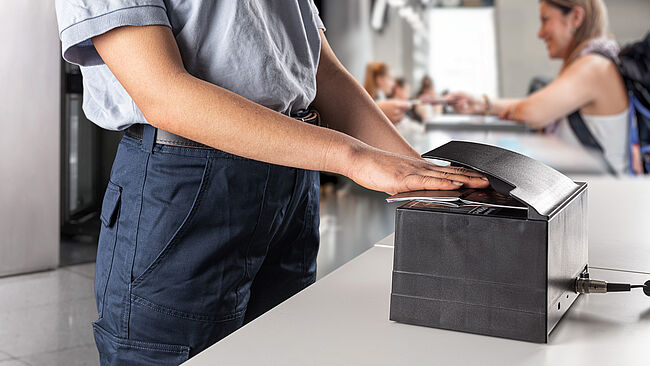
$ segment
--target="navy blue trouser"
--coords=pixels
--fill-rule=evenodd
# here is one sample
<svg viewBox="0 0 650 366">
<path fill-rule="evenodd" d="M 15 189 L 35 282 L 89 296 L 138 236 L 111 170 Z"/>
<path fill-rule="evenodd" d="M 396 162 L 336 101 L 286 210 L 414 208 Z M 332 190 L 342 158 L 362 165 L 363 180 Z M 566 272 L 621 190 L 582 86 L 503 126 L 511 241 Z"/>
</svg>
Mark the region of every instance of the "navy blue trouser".
<svg viewBox="0 0 650 366">
<path fill-rule="evenodd" d="M 147 125 L 142 141 L 125 135 L 119 146 L 103 202 L 101 214 L 102 225 L 98 248 L 95 287 L 99 318 L 93 327 L 102 365 L 177 365 L 314 282 L 319 238 L 318 230 L 319 176 L 317 172 L 279 166 L 246 159 L 217 150 L 153 144 L 153 129 Z"/>
</svg>

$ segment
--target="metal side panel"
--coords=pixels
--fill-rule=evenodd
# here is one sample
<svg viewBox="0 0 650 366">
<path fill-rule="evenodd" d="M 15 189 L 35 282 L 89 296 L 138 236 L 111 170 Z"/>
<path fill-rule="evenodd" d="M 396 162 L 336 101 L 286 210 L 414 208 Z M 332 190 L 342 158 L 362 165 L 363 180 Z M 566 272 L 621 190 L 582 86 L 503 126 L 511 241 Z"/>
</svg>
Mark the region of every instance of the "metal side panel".
<svg viewBox="0 0 650 366">
<path fill-rule="evenodd" d="M 549 334 L 578 297 L 574 290 L 574 281 L 587 265 L 588 257 L 587 210 L 588 201 L 587 190 L 585 189 L 563 207 L 548 223 L 548 292 L 547 296 L 548 316 L 547 325 Z"/>
</svg>

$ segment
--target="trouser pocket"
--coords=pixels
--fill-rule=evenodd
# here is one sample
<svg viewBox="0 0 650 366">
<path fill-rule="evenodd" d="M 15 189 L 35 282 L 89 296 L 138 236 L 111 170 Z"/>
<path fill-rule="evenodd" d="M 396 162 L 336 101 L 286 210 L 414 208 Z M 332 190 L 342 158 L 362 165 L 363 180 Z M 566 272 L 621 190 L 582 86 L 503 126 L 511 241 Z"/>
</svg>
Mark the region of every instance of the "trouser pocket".
<svg viewBox="0 0 650 366">
<path fill-rule="evenodd" d="M 111 334 L 103 328 L 98 323 L 93 323 L 95 341 L 99 352 L 102 366 L 117 365 L 128 365 L 132 366 L 145 365 L 155 365 L 159 366 L 170 365 L 178 365 L 189 359 L 189 353 L 190 349 L 188 346 L 147 342 L 139 341 L 117 337 Z"/>
<path fill-rule="evenodd" d="M 101 319 L 103 312 L 103 307 L 106 289 L 112 267 L 115 251 L 116 242 L 119 218 L 121 195 L 122 188 L 113 182 L 109 182 L 103 200 L 100 218 L 102 224 L 99 239 L 94 286 L 99 316 Z"/>
</svg>

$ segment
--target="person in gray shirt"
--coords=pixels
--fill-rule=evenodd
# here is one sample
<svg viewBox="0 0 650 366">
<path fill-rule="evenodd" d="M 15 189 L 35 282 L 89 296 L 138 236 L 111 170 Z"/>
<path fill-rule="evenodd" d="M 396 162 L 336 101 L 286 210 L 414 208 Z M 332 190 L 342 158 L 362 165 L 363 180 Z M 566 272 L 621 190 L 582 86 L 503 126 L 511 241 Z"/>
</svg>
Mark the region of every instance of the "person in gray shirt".
<svg viewBox="0 0 650 366">
<path fill-rule="evenodd" d="M 413 190 L 488 186 L 482 175 L 465 169 L 436 166 L 425 161 L 398 133 L 364 90 L 340 64 L 325 39 L 323 22 L 311 0 L 264 1 L 260 0 L 56 0 L 56 8 L 64 59 L 81 66 L 84 83 L 84 110 L 89 119 L 103 128 L 126 131 L 116 156 L 101 210 L 102 225 L 98 248 L 95 287 L 99 318 L 92 326 L 102 365 L 173 365 L 181 363 L 315 281 L 318 234 L 318 170 L 341 174 L 368 188 L 391 193 Z"/>
</svg>

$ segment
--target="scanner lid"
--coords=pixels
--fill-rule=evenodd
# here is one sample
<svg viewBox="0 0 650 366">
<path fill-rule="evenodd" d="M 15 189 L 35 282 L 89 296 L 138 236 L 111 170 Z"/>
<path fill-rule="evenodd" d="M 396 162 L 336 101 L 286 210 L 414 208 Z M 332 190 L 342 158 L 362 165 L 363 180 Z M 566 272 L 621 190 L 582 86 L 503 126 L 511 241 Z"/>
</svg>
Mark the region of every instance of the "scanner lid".
<svg viewBox="0 0 650 366">
<path fill-rule="evenodd" d="M 528 219 L 547 219 L 568 200 L 582 190 L 586 184 L 579 185 L 566 176 L 552 168 L 536 160 L 521 154 L 495 146 L 472 142 L 460 141 L 452 141 L 422 155 L 425 158 L 436 159 L 446 161 L 478 171 L 486 175 L 493 189 L 500 193 L 514 198 L 529 207 L 528 214 Z"/>
</svg>

